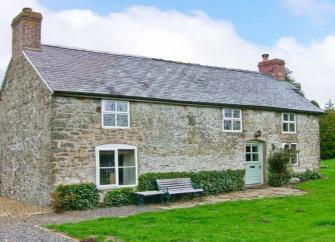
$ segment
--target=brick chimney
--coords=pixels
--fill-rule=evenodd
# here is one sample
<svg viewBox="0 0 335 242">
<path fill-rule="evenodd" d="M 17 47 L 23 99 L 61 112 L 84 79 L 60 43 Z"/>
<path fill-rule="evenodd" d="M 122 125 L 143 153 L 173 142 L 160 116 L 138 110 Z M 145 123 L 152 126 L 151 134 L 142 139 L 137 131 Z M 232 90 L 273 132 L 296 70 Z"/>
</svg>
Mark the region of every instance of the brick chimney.
<svg viewBox="0 0 335 242">
<path fill-rule="evenodd" d="M 41 27 L 42 17 L 41 13 L 33 12 L 31 8 L 23 8 L 20 14 L 13 19 L 11 24 L 12 28 L 12 56 L 13 58 L 17 56 L 21 53 L 23 49 L 37 50 L 41 50 Z"/>
<path fill-rule="evenodd" d="M 273 59 L 269 60 L 269 54 L 263 54 L 262 57 L 263 60 L 262 61 L 258 63 L 259 72 L 267 74 L 269 74 L 273 77 L 279 80 L 285 80 L 285 61 L 280 59 Z"/>
</svg>

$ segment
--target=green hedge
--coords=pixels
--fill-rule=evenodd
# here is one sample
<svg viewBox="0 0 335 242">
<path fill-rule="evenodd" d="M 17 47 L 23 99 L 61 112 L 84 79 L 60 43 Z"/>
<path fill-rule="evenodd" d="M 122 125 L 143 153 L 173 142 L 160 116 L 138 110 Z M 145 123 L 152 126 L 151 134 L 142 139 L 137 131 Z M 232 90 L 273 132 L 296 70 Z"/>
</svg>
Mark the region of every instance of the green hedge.
<svg viewBox="0 0 335 242">
<path fill-rule="evenodd" d="M 84 210 L 91 209 L 97 206 L 99 198 L 98 191 L 95 184 L 87 183 L 83 184 L 61 185 L 56 188 L 54 194 L 53 192 L 53 197 L 52 206 L 55 212 L 61 212 L 69 210 Z"/>
<path fill-rule="evenodd" d="M 236 191 L 244 189 L 245 182 L 244 180 L 245 170 L 224 170 L 222 171 L 211 171 L 189 172 L 180 172 L 158 173 L 147 173 L 139 176 L 139 181 L 138 190 L 140 191 L 157 190 L 157 185 L 155 180 L 158 179 L 185 178 L 191 178 L 192 182 L 200 185 L 204 190 L 206 195 L 212 195 L 224 192 Z"/>
<path fill-rule="evenodd" d="M 133 204 L 136 202 L 136 197 L 133 192 L 134 192 L 134 189 L 130 188 L 122 188 L 118 189 L 114 189 L 110 191 L 107 192 L 104 198 L 104 205 L 110 207 L 116 207 L 128 205 Z"/>
</svg>

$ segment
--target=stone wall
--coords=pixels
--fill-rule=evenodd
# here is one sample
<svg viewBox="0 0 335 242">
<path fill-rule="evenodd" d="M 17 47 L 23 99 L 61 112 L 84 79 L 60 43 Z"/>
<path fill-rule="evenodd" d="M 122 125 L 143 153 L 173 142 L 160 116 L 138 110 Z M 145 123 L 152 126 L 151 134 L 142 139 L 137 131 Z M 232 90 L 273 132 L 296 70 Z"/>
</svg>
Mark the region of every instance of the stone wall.
<svg viewBox="0 0 335 242">
<path fill-rule="evenodd" d="M 5 84 L 1 93 L 0 112 L 0 195 L 24 201 L 31 201 L 37 204 L 48 204 L 50 197 L 50 191 L 53 183 L 51 174 L 50 151 L 50 118 L 51 102 L 52 98 L 49 91 L 23 56 L 18 56 L 11 64 L 7 72 Z"/>
<path fill-rule="evenodd" d="M 243 110 L 243 133 L 226 133 L 222 131 L 222 112 L 220 108 L 210 107 L 202 107 L 134 102 L 130 102 L 131 121 L 129 129 L 102 129 L 101 124 L 101 100 L 97 99 L 61 97 L 55 97 L 53 105 L 54 116 L 52 133 L 55 168 L 55 184 L 85 182 L 95 182 L 95 159 L 94 148 L 99 145 L 106 144 L 129 144 L 137 146 L 138 152 L 139 173 L 177 171 L 188 171 L 234 169 L 244 169 L 245 145 L 246 141 L 253 140 L 255 131 L 262 130 L 262 136 L 258 139 L 266 144 L 264 153 L 268 154 L 273 150 L 281 148 L 282 142 L 297 142 L 300 150 L 299 159 L 300 165 L 294 169 L 317 169 L 319 161 L 319 142 L 318 117 L 313 115 L 297 114 L 297 134 L 281 134 L 281 112 Z"/>
</svg>

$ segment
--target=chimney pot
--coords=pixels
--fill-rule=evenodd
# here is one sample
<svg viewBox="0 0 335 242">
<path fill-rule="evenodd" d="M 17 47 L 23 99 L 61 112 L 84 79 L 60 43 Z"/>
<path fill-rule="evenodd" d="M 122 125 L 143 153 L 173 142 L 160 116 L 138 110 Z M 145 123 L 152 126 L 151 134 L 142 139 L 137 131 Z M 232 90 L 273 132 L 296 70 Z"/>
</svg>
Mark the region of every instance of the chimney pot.
<svg viewBox="0 0 335 242">
<path fill-rule="evenodd" d="M 12 27 L 12 57 L 14 58 L 20 55 L 22 50 L 26 49 L 35 50 L 41 50 L 41 27 L 42 17 L 41 13 L 35 12 L 29 7 L 25 7 L 12 21 L 11 25 Z"/>
<path fill-rule="evenodd" d="M 263 61 L 268 61 L 269 57 L 269 54 L 262 54 L 262 57 Z"/>
</svg>

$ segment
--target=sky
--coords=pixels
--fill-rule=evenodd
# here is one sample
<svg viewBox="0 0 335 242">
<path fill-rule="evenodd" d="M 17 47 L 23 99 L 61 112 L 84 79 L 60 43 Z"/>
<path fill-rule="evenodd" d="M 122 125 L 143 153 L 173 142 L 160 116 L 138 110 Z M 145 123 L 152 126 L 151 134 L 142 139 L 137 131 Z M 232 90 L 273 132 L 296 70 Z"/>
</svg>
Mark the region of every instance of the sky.
<svg viewBox="0 0 335 242">
<path fill-rule="evenodd" d="M 330 98 L 335 100 L 335 0 L 238 0 L 234 1 L 208 0 L 93 0 L 1 0 L 0 17 L 0 83 L 3 78 L 11 55 L 11 33 L 10 22 L 20 11 L 24 7 L 30 7 L 43 14 L 42 37 L 42 42 L 50 44 L 147 56 L 180 61 L 242 69 L 257 70 L 257 64 L 261 59 L 261 53 L 269 53 L 271 58 L 279 58 L 284 59 L 294 78 L 301 83 L 307 98 L 316 100 L 323 106 Z"/>
</svg>

